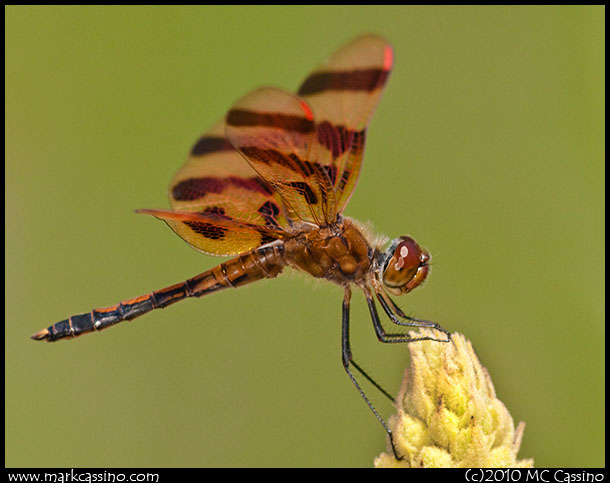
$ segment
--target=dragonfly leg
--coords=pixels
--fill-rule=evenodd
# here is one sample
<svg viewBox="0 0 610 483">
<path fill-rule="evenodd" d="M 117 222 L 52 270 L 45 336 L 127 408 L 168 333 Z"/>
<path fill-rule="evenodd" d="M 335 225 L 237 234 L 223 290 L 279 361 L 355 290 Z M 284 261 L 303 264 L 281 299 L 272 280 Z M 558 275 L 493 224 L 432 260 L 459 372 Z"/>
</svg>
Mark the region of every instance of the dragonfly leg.
<svg viewBox="0 0 610 483">
<path fill-rule="evenodd" d="M 430 328 L 443 333 L 447 337 L 443 340 L 430 337 L 412 338 L 402 334 L 388 334 L 381 325 L 374 302 L 369 290 L 365 290 L 365 293 L 377 335 L 382 342 L 409 342 L 423 340 L 432 340 L 440 342 L 449 342 L 451 339 L 451 334 L 437 323 L 405 315 L 401 309 L 396 304 L 376 283 L 374 287 L 375 294 L 384 311 L 392 323 L 401 326 Z M 386 338 L 403 339 L 401 340 L 382 340 Z M 400 321 L 399 317 L 405 319 Z M 382 333 L 382 338 L 379 337 Z"/>
<path fill-rule="evenodd" d="M 394 445 L 392 432 L 387 424 L 380 415 L 364 392 L 351 370 L 350 366 L 352 366 L 393 402 L 393 398 L 362 369 L 353 360 L 349 338 L 349 319 L 351 292 L 350 288 L 346 286 L 344 296 L 342 314 L 342 362 L 345 370 L 350 379 L 369 408 L 383 427 L 390 439 L 392 449 L 396 459 L 403 459 L 397 453 Z"/>
</svg>

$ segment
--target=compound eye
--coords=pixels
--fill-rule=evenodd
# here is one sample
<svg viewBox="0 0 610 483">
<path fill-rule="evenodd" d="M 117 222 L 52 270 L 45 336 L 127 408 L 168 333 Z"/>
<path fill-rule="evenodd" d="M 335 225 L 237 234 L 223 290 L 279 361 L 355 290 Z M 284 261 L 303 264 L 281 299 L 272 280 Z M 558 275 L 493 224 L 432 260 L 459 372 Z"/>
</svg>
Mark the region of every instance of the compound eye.
<svg viewBox="0 0 610 483">
<path fill-rule="evenodd" d="M 420 247 L 415 240 L 407 236 L 401 237 L 385 267 L 383 274 L 383 282 L 387 289 L 397 295 L 409 292 L 424 280 L 428 272 L 427 263 L 429 259 L 429 255 L 424 251 Z"/>
<path fill-rule="evenodd" d="M 390 263 L 395 263 L 393 268 L 397 271 L 405 270 L 407 273 L 418 268 L 420 263 L 420 259 L 422 252 L 416 241 L 409 237 L 404 237 L 404 240 L 398 244 L 395 250 L 394 255 Z"/>
</svg>

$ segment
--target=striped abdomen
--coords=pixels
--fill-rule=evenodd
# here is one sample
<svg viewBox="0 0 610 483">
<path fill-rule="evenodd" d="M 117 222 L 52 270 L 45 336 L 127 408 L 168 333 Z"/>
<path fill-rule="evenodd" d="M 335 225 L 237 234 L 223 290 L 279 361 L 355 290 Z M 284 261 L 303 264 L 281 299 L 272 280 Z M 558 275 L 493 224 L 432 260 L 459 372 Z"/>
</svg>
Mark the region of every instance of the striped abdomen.
<svg viewBox="0 0 610 483">
<path fill-rule="evenodd" d="M 155 309 L 162 308 L 189 297 L 200 297 L 228 287 L 238 287 L 263 278 L 275 278 L 285 266 L 283 245 L 278 243 L 259 248 L 221 264 L 184 282 L 138 297 L 125 301 L 110 307 L 95 309 L 87 313 L 72 316 L 34 334 L 31 339 L 53 341 L 68 337 L 72 338 L 85 333 L 101 330 L 126 320 L 131 320 Z"/>
</svg>

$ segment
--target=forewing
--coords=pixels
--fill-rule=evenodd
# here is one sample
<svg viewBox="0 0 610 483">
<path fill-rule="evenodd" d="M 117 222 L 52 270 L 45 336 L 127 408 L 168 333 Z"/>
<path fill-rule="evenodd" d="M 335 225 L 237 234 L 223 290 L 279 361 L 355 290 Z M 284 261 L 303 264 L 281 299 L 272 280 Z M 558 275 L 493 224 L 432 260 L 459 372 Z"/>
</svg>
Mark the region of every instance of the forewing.
<svg viewBox="0 0 610 483">
<path fill-rule="evenodd" d="M 305 99 L 312 108 L 316 118 L 318 139 L 321 146 L 319 158 L 321 163 L 329 165 L 336 194 L 337 209 L 340 214 L 345 207 L 357 182 L 361 166 L 365 142 L 366 130 L 375 108 L 379 101 L 393 65 L 393 49 L 383 38 L 373 35 L 365 35 L 355 39 L 337 51 L 309 76 L 305 80 L 298 90 L 298 95 Z"/>
<path fill-rule="evenodd" d="M 337 214 L 334 187 L 327 166 L 319 162 L 319 145 L 316 127 L 311 109 L 303 99 L 278 88 L 266 87 L 253 91 L 236 102 L 227 114 L 225 135 L 243 155 L 250 165 L 275 191 L 283 200 L 288 218 L 323 225 L 335 222 Z"/>
<path fill-rule="evenodd" d="M 165 220 L 175 232 L 195 248 L 210 254 L 230 255 L 247 251 L 271 240 L 271 233 L 278 233 L 289 229 L 281 199 L 269 184 L 262 180 L 224 136 L 224 120 L 200 137 L 191 150 L 187 160 L 170 184 L 169 197 L 171 207 L 178 212 L 197 213 L 208 219 L 182 219 L 178 217 L 159 216 L 163 211 L 144 211 Z"/>
</svg>

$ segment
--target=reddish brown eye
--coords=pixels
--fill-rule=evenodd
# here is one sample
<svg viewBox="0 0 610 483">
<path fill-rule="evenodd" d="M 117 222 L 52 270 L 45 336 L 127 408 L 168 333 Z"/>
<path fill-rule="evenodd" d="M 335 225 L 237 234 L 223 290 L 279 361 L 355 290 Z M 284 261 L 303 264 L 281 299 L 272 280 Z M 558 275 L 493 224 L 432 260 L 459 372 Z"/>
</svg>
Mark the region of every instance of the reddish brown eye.
<svg viewBox="0 0 610 483">
<path fill-rule="evenodd" d="M 396 247 L 392 261 L 390 263 L 395 262 L 394 269 L 399 271 L 404 270 L 409 271 L 419 266 L 420 260 L 421 250 L 417 243 L 411 237 L 404 237 L 405 239 L 400 243 Z"/>
<path fill-rule="evenodd" d="M 390 249 L 389 259 L 384 269 L 383 276 L 383 283 L 389 291 L 398 295 L 409 292 L 424 281 L 428 272 L 428 265 L 429 255 L 423 250 L 420 247 L 414 239 L 408 236 L 404 236 L 397 239 Z"/>
</svg>

